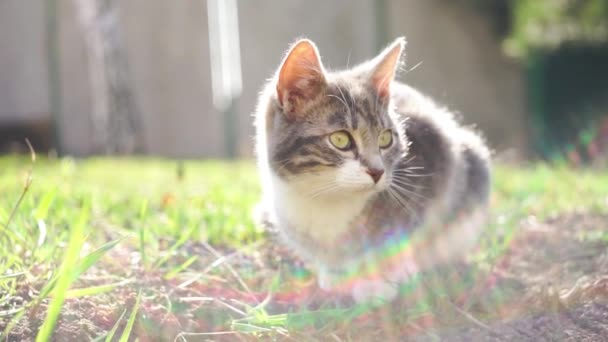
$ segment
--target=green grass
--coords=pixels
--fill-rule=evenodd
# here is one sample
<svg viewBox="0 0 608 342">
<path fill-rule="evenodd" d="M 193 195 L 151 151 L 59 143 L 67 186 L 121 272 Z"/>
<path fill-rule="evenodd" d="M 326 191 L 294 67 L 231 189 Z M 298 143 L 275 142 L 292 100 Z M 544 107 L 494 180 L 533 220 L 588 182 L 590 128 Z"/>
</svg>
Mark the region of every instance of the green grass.
<svg viewBox="0 0 608 342">
<path fill-rule="evenodd" d="M 541 221 L 554 216 L 567 213 L 583 212 L 599 214 L 604 214 L 608 212 L 608 172 L 595 170 L 581 169 L 573 169 L 565 167 L 551 167 L 545 164 L 537 164 L 522 168 L 499 166 L 494 169 L 490 223 L 488 228 L 490 232 L 482 242 L 481 254 L 485 256 L 494 255 L 500 255 L 508 246 L 511 240 L 517 232 L 517 228 L 523 219 L 533 219 Z"/>
<path fill-rule="evenodd" d="M 38 340 L 49 340 L 65 301 L 77 298 L 113 298 L 112 293 L 135 284 L 141 292 L 126 305 L 119 305 L 111 323 L 100 338 L 128 335 L 137 331 L 134 324 L 138 310 L 153 310 L 143 306 L 154 295 L 141 278 L 161 279 L 167 284 L 193 276 L 209 267 L 208 260 L 196 252 L 193 242 L 215 247 L 220 251 L 246 250 L 252 255 L 264 236 L 262 230 L 254 225 L 251 214 L 260 194 L 255 165 L 250 162 L 209 162 L 136 159 L 39 160 L 33 163 L 28 158 L 0 157 L 0 327 L 5 333 L 14 328 L 20 319 L 44 307 L 45 315 Z M 534 216 L 539 220 L 565 212 L 584 211 L 606 213 L 608 209 L 608 173 L 586 170 L 557 169 L 541 164 L 521 168 L 497 167 L 495 171 L 489 233 L 478 256 L 479 261 L 489 262 L 507 247 L 522 219 Z M 346 314 L 338 310 L 322 310 L 307 312 L 268 314 L 263 305 L 255 307 L 216 300 L 229 312 L 246 314 L 234 319 L 224 313 L 192 311 L 205 317 L 231 322 L 231 331 L 258 336 L 271 330 L 279 335 L 290 334 L 308 324 Z M 157 296 L 169 313 L 179 315 L 183 303 L 173 300 L 173 292 L 168 291 L 167 300 Z M 230 277 L 235 284 L 243 281 L 236 270 L 215 265 L 226 273 L 237 272 Z M 270 287 L 280 287 L 270 271 L 266 284 Z M 129 255 L 128 267 L 116 255 Z M 23 295 L 25 287 L 33 289 L 28 295 Z M 243 291 L 248 290 L 246 284 L 240 284 Z M 146 326 L 144 317 L 140 326 Z"/>
</svg>

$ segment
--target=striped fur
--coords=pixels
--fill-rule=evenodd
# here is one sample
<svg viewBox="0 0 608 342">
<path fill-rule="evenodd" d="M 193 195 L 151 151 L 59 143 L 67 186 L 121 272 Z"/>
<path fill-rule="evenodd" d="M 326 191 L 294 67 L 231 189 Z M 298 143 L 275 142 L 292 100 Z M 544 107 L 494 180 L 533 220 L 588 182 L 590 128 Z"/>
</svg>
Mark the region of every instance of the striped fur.
<svg viewBox="0 0 608 342">
<path fill-rule="evenodd" d="M 319 283 L 325 287 L 331 287 L 333 276 L 346 270 L 375 262 L 377 251 L 395 231 L 402 231 L 426 241 L 424 251 L 414 250 L 416 262 L 422 269 L 449 260 L 467 247 L 460 241 L 440 242 L 442 236 L 459 237 L 455 232 L 446 233 L 451 223 L 484 211 L 488 200 L 490 172 L 488 149 L 476 133 L 459 125 L 449 112 L 415 90 L 390 78 L 387 85 L 377 81 L 370 82 L 371 75 L 384 63 L 383 72 L 388 71 L 385 61 L 401 40 L 377 57 L 350 70 L 326 72 L 321 65 L 306 65 L 323 75 L 315 74 L 315 88 L 301 96 L 301 88 L 280 89 L 282 66 L 262 92 L 256 113 L 256 150 L 264 194 L 262 205 L 267 223 L 280 232 L 284 242 L 292 246 L 295 252 L 312 263 L 319 273 Z M 330 143 L 329 136 L 335 131 L 346 131 L 352 136 L 355 148 L 342 152 Z M 393 143 L 389 148 L 381 149 L 378 144 L 379 135 L 388 128 L 394 132 Z M 380 169 L 385 172 L 376 184 L 367 173 L 371 169 Z M 475 236 L 482 224 L 477 224 L 473 232 L 466 237 Z M 397 69 L 399 59 L 390 61 Z M 296 81 L 287 86 L 302 87 Z M 381 95 L 390 88 L 390 97 Z M 467 238 L 466 244 L 470 245 L 474 238 Z M 315 62 L 314 54 L 306 57 Z"/>
</svg>

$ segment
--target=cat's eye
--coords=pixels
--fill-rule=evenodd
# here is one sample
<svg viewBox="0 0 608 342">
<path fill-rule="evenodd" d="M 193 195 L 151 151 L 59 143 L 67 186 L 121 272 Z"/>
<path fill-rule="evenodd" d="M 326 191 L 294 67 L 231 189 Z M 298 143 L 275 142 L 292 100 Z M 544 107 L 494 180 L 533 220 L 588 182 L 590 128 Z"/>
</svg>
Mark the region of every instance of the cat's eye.
<svg viewBox="0 0 608 342">
<path fill-rule="evenodd" d="M 329 139 L 332 145 L 341 150 L 349 150 L 352 146 L 352 140 L 350 136 L 347 132 L 343 131 L 339 131 L 332 133 L 329 137 Z"/>
<path fill-rule="evenodd" d="M 380 135 L 378 140 L 380 149 L 381 148 L 387 148 L 392 145 L 393 139 L 393 134 L 391 130 L 384 130 Z"/>
</svg>

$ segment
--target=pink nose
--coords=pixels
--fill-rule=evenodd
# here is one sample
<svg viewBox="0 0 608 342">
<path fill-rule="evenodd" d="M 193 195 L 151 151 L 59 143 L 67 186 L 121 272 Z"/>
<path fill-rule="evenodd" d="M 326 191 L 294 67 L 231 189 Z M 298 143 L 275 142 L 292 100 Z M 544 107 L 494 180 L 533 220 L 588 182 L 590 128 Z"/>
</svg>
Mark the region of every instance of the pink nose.
<svg viewBox="0 0 608 342">
<path fill-rule="evenodd" d="M 384 173 L 384 170 L 382 169 L 377 169 L 371 168 L 366 171 L 377 185 L 378 182 Z"/>
</svg>

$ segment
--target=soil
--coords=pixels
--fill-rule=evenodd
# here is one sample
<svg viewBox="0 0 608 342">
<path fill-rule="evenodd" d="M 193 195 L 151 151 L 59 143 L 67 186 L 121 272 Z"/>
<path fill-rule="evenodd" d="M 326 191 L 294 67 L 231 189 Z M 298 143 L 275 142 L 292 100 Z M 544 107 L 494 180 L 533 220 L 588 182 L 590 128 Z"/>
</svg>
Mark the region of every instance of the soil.
<svg viewBox="0 0 608 342">
<path fill-rule="evenodd" d="M 73 286 L 79 288 L 128 279 L 129 283 L 104 294 L 67 299 L 54 334 L 55 341 L 85 341 L 104 335 L 119 321 L 116 337 L 120 335 L 141 290 L 141 303 L 132 336 L 142 341 L 207 340 L 256 340 L 260 339 L 293 340 L 374 340 L 515 341 L 608 341 L 608 241 L 606 237 L 608 217 L 589 213 L 576 213 L 552 218 L 542 222 L 529 218 L 524 221 L 505 252 L 489 265 L 465 262 L 438 269 L 391 304 L 372 307 L 356 316 L 341 320 L 323 317 L 318 311 L 300 320 L 293 316 L 288 330 L 275 329 L 252 332 L 247 324 L 237 325 L 249 316 L 247 310 L 262 303 L 269 315 L 308 310 L 331 312 L 353 305 L 348 300 L 327 294 L 316 287 L 314 278 L 288 251 L 268 242 L 262 242 L 254 248 L 239 251 L 202 244 L 188 245 L 189 254 L 201 257 L 187 269 L 193 272 L 166 278 L 159 272 L 138 267 L 136 252 L 125 249 L 114 249 L 103 262 L 103 269 L 89 271 Z M 29 308 L 11 331 L 7 341 L 33 341 L 44 319 L 49 301 L 45 300 Z M 18 308 L 32 299 L 43 284 L 29 283 L 25 277 L 19 287 L 18 295 L 0 305 L 0 312 Z M 0 332 L 9 324 L 10 316 L 0 317 Z M 274 294 L 268 297 L 268 289 L 273 289 Z M 185 260 L 174 260 L 177 265 Z"/>
<path fill-rule="evenodd" d="M 453 341 L 501 341 L 505 340 L 524 341 L 608 341 L 608 242 L 605 237 L 608 227 L 608 216 L 574 214 L 550 219 L 542 223 L 530 220 L 522 225 L 521 231 L 511 245 L 508 252 L 494 271 L 496 281 L 510 283 L 504 286 L 505 291 L 514 291 L 510 310 L 503 312 L 493 321 L 485 324 L 444 331 L 441 335 L 442 339 Z"/>
</svg>

